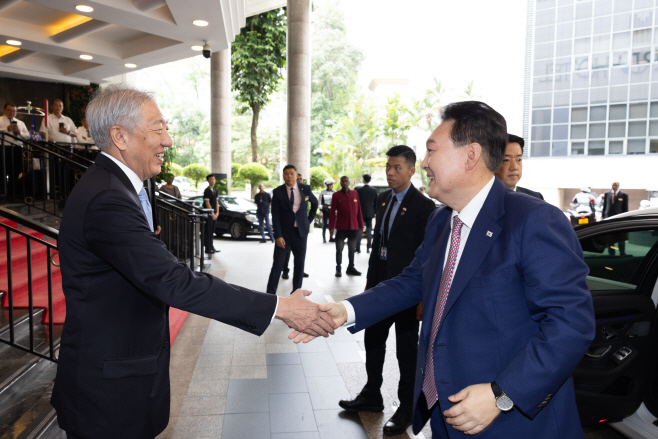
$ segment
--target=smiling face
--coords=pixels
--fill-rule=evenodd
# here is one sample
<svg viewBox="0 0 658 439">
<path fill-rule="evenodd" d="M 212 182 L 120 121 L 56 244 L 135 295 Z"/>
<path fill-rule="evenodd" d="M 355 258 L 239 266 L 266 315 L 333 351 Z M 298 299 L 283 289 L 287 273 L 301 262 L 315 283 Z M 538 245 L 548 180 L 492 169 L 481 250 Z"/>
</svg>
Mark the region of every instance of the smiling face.
<svg viewBox="0 0 658 439">
<path fill-rule="evenodd" d="M 508 143 L 504 154 L 502 163 L 499 170 L 496 174 L 506 187 L 513 189 L 515 188 L 522 176 L 522 156 L 523 152 L 519 143 Z"/>
<path fill-rule="evenodd" d="M 142 118 L 140 125 L 136 128 L 134 134 L 127 130 L 123 130 L 124 142 L 125 147 L 122 151 L 121 155 L 128 167 L 132 170 L 139 176 L 141 180 L 145 180 L 161 173 L 161 166 L 164 161 L 165 148 L 172 146 L 173 142 L 167 131 L 167 125 L 165 119 L 156 103 L 152 101 L 148 101 L 142 108 L 141 114 Z"/>
<path fill-rule="evenodd" d="M 63 102 L 58 100 L 56 102 L 55 100 L 51 106 L 52 113 L 59 118 L 62 114 L 64 107 Z"/>
</svg>

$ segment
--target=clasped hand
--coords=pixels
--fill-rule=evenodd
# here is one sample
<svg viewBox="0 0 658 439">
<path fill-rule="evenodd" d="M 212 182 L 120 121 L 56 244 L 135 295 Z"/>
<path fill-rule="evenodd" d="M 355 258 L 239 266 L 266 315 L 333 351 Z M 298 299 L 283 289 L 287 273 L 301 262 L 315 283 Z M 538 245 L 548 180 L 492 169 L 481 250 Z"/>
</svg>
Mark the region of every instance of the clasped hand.
<svg viewBox="0 0 658 439">
<path fill-rule="evenodd" d="M 279 303 L 275 317 L 282 320 L 297 333 L 309 334 L 314 338 L 318 336 L 326 337 L 330 334 L 334 334 L 334 330 L 337 326 L 327 312 L 321 309 L 321 306 L 304 298 L 312 293 L 309 291 L 299 289 L 288 297 L 283 297 L 279 299 Z"/>
<path fill-rule="evenodd" d="M 330 318 L 335 329 L 341 326 L 347 321 L 347 312 L 343 304 L 337 303 L 328 303 L 323 305 L 321 304 L 317 305 L 318 308 L 322 313 Z M 288 338 L 294 341 L 294 343 L 301 343 L 299 342 L 307 343 L 318 336 L 306 330 L 299 330 L 296 328 L 289 334 Z"/>
</svg>

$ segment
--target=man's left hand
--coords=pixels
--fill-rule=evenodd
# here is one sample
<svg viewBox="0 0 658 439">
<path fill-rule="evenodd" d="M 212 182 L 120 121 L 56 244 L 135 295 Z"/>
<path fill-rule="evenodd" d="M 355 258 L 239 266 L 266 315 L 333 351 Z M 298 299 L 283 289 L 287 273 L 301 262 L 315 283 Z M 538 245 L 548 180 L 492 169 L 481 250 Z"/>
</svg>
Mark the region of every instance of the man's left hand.
<svg viewBox="0 0 658 439">
<path fill-rule="evenodd" d="M 477 435 L 483 431 L 500 415 L 501 411 L 496 405 L 496 400 L 490 383 L 469 386 L 454 395 L 448 397 L 449 401 L 455 404 L 453 407 L 443 412 L 447 423 L 456 430 L 462 432 L 467 435 Z"/>
<path fill-rule="evenodd" d="M 161 231 L 161 226 L 158 225 L 154 232 L 156 234 L 154 235 L 159 235 Z"/>
</svg>

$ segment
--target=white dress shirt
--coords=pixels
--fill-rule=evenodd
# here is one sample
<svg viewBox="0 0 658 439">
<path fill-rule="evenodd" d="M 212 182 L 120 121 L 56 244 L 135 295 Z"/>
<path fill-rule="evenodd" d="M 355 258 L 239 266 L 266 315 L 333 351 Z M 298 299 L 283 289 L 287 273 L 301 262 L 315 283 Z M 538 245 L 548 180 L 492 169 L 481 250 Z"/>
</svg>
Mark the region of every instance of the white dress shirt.
<svg viewBox="0 0 658 439">
<path fill-rule="evenodd" d="M 77 132 L 78 134 L 77 138 L 77 142 L 83 144 L 91 144 L 95 143 L 88 129 L 83 126 L 77 128 Z"/>
<path fill-rule="evenodd" d="M 18 127 L 20 131 L 19 137 L 28 140 L 30 136 L 29 132 L 26 126 L 22 121 L 15 118 L 9 119 L 7 116 L 3 115 L 0 118 L 0 131 L 7 131 L 13 135 L 13 132 L 7 130 L 12 121 L 16 121 Z M 7 142 L 16 145 L 22 145 L 22 142 L 6 137 L 5 140 Z"/>
<path fill-rule="evenodd" d="M 48 133 L 49 141 L 67 143 L 75 143 L 76 141 L 74 138 L 59 131 L 59 124 L 64 123 L 65 128 L 74 134 L 77 134 L 77 128 L 70 118 L 63 115 L 59 118 L 52 114 L 48 114 Z M 39 132 L 46 132 L 44 121 L 45 123 L 45 118 L 44 117 Z"/>
<path fill-rule="evenodd" d="M 494 176 L 462 210 L 460 213 L 453 210 L 451 218 L 451 230 L 454 221 L 454 217 L 458 215 L 463 224 L 460 236 L 460 243 L 455 262 L 454 273 L 457 272 L 458 265 L 471 230 L 484 203 L 492 187 L 496 177 Z M 348 327 L 354 325 L 356 319 L 353 306 L 347 300 L 340 302 L 345 306 L 348 316 L 344 326 Z M 452 235 L 450 234 L 445 253 L 443 267 L 448 259 Z"/>
</svg>

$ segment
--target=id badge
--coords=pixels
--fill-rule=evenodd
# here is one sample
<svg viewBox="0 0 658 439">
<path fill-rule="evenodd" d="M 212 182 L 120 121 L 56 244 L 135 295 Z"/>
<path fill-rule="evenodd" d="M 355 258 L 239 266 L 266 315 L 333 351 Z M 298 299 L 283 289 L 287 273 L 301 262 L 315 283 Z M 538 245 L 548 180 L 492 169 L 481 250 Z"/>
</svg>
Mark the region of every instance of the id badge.
<svg viewBox="0 0 658 439">
<path fill-rule="evenodd" d="M 382 247 L 380 251 L 380 259 L 383 260 L 387 260 L 387 247 Z"/>
</svg>

